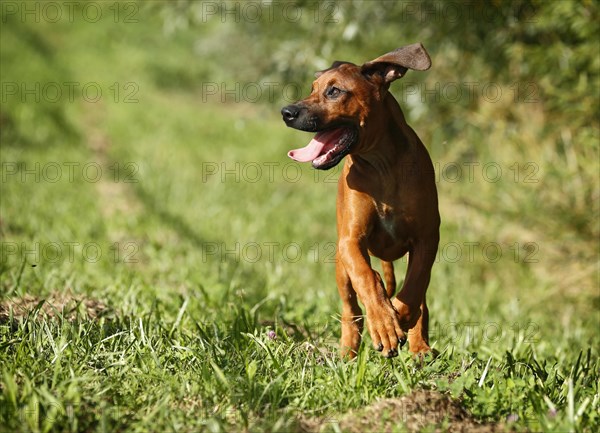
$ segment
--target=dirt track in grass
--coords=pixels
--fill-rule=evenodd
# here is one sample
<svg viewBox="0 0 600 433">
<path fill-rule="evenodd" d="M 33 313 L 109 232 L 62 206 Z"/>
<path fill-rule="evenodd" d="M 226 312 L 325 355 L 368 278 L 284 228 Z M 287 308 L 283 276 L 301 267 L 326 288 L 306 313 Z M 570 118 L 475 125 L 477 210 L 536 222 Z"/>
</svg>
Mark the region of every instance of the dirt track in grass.
<svg viewBox="0 0 600 433">
<path fill-rule="evenodd" d="M 418 390 L 400 398 L 386 399 L 379 400 L 365 407 L 347 412 L 339 417 L 305 418 L 300 420 L 300 431 L 309 433 L 337 431 L 334 426 L 338 425 L 340 431 L 352 433 L 368 433 L 375 432 L 379 433 L 404 431 L 413 432 L 425 431 L 430 432 L 489 433 L 509 432 L 513 430 L 502 424 L 492 424 L 479 422 L 456 400 L 445 394 L 433 391 Z"/>
<path fill-rule="evenodd" d="M 0 323 L 4 323 L 11 319 L 11 315 L 15 319 L 19 319 L 36 312 L 52 318 L 53 317 L 61 316 L 68 320 L 75 320 L 78 313 L 90 319 L 95 319 L 107 314 L 110 310 L 103 302 L 92 299 L 86 299 L 82 296 L 76 296 L 68 292 L 63 293 L 57 292 L 42 298 L 30 295 L 25 295 L 21 297 L 17 297 L 0 302 Z"/>
</svg>

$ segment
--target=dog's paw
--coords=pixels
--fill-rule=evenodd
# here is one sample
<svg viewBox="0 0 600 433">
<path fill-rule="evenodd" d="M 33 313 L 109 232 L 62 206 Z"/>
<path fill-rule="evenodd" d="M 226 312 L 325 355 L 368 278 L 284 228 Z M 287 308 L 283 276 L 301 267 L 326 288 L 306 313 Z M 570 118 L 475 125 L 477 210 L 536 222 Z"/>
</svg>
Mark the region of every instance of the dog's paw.
<svg viewBox="0 0 600 433">
<path fill-rule="evenodd" d="M 424 342 L 416 342 L 412 340 L 411 341 L 409 345 L 409 350 L 413 356 L 418 357 L 423 357 L 426 355 L 431 353 L 431 348 Z"/>
<path fill-rule="evenodd" d="M 383 357 L 390 358 L 397 356 L 399 351 L 406 342 L 407 338 L 400 325 L 396 312 L 389 302 L 367 310 L 367 321 L 374 348 L 382 353 Z"/>
</svg>

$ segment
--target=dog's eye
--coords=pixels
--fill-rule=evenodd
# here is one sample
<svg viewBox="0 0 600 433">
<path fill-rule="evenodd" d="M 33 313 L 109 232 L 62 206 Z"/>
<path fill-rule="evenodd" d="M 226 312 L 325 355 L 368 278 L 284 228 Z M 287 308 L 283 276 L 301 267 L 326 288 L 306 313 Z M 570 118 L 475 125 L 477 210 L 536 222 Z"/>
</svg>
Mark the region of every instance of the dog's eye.
<svg viewBox="0 0 600 433">
<path fill-rule="evenodd" d="M 327 88 L 325 94 L 328 98 L 333 99 L 337 98 L 340 94 L 342 91 L 338 88 L 332 86 Z"/>
</svg>

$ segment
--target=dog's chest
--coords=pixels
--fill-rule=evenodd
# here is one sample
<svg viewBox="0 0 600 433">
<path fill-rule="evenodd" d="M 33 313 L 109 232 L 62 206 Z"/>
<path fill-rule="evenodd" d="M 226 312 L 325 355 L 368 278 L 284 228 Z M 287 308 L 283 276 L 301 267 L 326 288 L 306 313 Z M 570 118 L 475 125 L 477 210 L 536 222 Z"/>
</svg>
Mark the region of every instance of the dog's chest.
<svg viewBox="0 0 600 433">
<path fill-rule="evenodd" d="M 381 203 L 377 203 L 375 207 L 376 211 L 374 214 L 376 217 L 368 237 L 368 247 L 370 254 L 388 261 L 396 260 L 404 255 L 408 249 L 409 238 L 403 210 Z"/>
<path fill-rule="evenodd" d="M 397 218 L 398 216 L 394 208 L 384 203 L 376 203 L 377 213 L 380 227 L 386 232 L 387 236 L 388 235 L 395 239 L 398 234 L 398 222 Z"/>
<path fill-rule="evenodd" d="M 381 233 L 381 234 L 389 236 L 394 240 L 398 240 L 402 239 L 406 231 L 406 224 L 405 213 L 402 207 L 393 207 L 385 203 L 376 203 L 375 206 L 377 210 L 377 227 Z"/>
</svg>

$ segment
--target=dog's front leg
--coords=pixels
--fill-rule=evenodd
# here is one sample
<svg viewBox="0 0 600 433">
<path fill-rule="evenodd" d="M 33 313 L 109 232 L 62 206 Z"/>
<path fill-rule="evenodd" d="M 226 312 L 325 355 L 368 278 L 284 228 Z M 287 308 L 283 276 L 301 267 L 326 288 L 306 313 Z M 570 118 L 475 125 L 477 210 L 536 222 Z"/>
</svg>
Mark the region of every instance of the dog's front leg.
<svg viewBox="0 0 600 433">
<path fill-rule="evenodd" d="M 395 357 L 398 353 L 398 349 L 406 342 L 406 337 L 400 326 L 397 314 L 388 297 L 380 274 L 371 268 L 369 256 L 366 247 L 352 237 L 340 239 L 338 243 L 338 266 L 343 266 L 343 270 L 350 280 L 340 288 L 339 283 L 345 281 L 338 276 L 338 288 L 343 298 L 348 295 L 347 288 L 351 287 L 365 307 L 367 315 L 367 324 L 374 347 L 387 357 Z M 351 336 L 353 332 L 348 325 L 344 325 L 344 321 L 355 315 L 357 310 L 351 306 L 357 302 L 343 300 L 344 304 L 342 338 L 342 345 L 352 342 Z M 357 350 L 355 343 L 350 345 L 352 350 Z M 346 326 L 346 333 L 343 332 Z"/>
<path fill-rule="evenodd" d="M 401 326 L 406 331 L 410 330 L 409 339 L 411 353 L 425 353 L 430 350 L 428 342 L 428 311 L 426 301 L 426 293 L 430 278 L 431 269 L 436 257 L 439 238 L 436 234 L 429 239 L 417 243 L 409 254 L 409 262 L 406 277 L 401 291 L 392 299 L 392 303 L 398 313 Z"/>
</svg>

